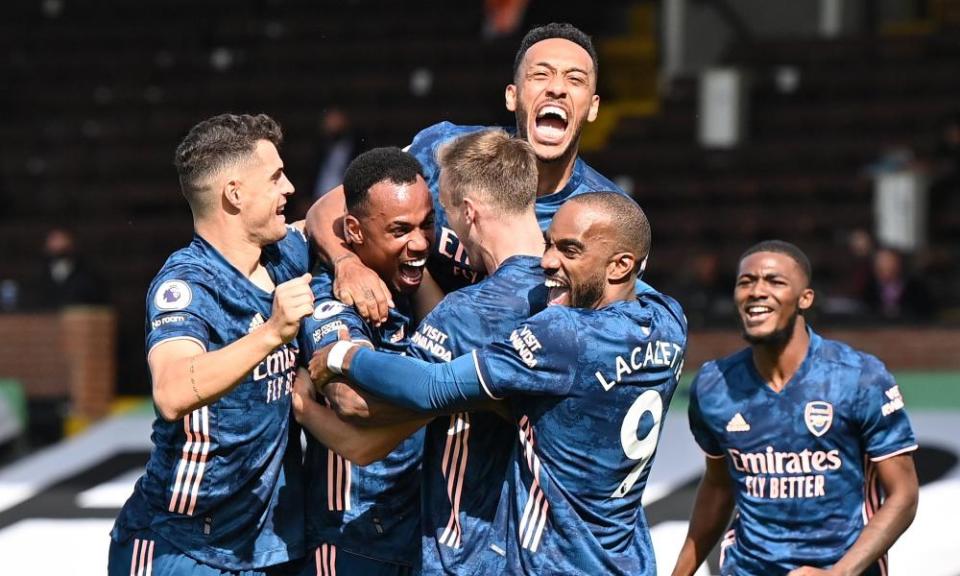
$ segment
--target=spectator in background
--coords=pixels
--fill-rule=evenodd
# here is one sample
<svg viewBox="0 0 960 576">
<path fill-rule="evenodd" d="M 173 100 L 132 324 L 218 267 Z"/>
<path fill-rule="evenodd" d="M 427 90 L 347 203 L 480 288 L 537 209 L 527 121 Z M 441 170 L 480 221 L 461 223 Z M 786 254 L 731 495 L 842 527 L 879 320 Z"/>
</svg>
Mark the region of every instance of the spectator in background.
<svg viewBox="0 0 960 576">
<path fill-rule="evenodd" d="M 65 306 L 83 304 L 102 304 L 108 301 L 107 286 L 93 269 L 89 267 L 79 252 L 73 234 L 67 229 L 58 227 L 50 230 L 46 237 L 44 245 L 44 267 L 34 296 L 36 308 L 60 308 Z"/>
<path fill-rule="evenodd" d="M 867 307 L 876 317 L 888 320 L 930 320 L 935 312 L 935 306 L 926 284 L 919 276 L 906 274 L 902 255 L 896 251 L 888 248 L 880 248 L 874 253 L 873 260 L 872 275 L 866 285 L 861 299 Z"/>
<path fill-rule="evenodd" d="M 674 292 L 683 306 L 691 328 L 700 328 L 727 324 L 734 318 L 735 308 L 730 302 L 730 291 L 731 279 L 724 278 L 720 271 L 720 258 L 716 253 L 705 251 L 695 254 L 684 270 L 684 272 Z"/>
<path fill-rule="evenodd" d="M 330 190 L 342 184 L 344 174 L 349 163 L 364 150 L 364 139 L 354 132 L 349 116 L 341 109 L 334 106 L 325 111 L 319 122 L 319 165 L 313 192 L 313 197 L 318 198 Z"/>
<path fill-rule="evenodd" d="M 484 0 L 484 6 L 485 18 L 483 32 L 485 38 L 494 38 L 508 36 L 516 32 L 522 23 L 529 0 Z"/>
</svg>

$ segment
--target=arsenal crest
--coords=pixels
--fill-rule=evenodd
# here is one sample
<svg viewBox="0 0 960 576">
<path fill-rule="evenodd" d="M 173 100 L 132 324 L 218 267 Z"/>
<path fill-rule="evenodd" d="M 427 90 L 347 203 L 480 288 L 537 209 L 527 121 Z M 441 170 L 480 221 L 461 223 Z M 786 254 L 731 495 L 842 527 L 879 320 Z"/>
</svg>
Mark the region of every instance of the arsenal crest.
<svg viewBox="0 0 960 576">
<path fill-rule="evenodd" d="M 833 414 L 833 405 L 825 401 L 814 401 L 806 404 L 804 412 L 804 417 L 805 423 L 808 429 L 814 436 L 819 437 L 823 436 L 830 428 L 832 424 Z"/>
</svg>

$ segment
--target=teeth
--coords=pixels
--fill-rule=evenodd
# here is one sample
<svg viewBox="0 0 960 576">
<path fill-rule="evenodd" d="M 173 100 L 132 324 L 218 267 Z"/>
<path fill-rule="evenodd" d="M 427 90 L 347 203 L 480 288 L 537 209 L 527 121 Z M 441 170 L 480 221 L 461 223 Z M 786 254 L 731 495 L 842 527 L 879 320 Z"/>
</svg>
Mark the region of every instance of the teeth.
<svg viewBox="0 0 960 576">
<path fill-rule="evenodd" d="M 554 279 L 546 278 L 544 283 L 546 287 L 551 288 L 565 288 L 566 285 Z"/>
<path fill-rule="evenodd" d="M 757 314 L 769 312 L 772 310 L 768 307 L 762 306 L 751 306 L 747 308 L 747 312 L 751 314 Z"/>
<path fill-rule="evenodd" d="M 407 261 L 402 264 L 412 267 L 421 267 L 425 265 L 426 261 L 426 257 L 420 259 Z"/>
<path fill-rule="evenodd" d="M 566 111 L 557 106 L 549 105 L 544 107 L 539 111 L 538 118 L 541 118 L 548 114 L 555 114 L 559 116 L 563 121 L 567 121 L 567 116 Z"/>
</svg>

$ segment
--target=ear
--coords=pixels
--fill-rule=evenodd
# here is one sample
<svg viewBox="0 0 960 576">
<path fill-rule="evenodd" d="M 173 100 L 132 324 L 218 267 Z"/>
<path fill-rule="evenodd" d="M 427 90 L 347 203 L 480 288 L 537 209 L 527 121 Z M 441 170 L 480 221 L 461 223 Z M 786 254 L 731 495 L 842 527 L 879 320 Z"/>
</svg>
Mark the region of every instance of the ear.
<svg viewBox="0 0 960 576">
<path fill-rule="evenodd" d="M 466 225 L 475 225 L 478 217 L 477 204 L 472 198 L 465 197 L 463 200 L 463 212 Z"/>
<path fill-rule="evenodd" d="M 591 100 L 591 102 L 587 117 L 587 121 L 592 123 L 596 120 L 598 113 L 600 99 L 599 95 L 594 94 Z"/>
<path fill-rule="evenodd" d="M 236 209 L 240 208 L 242 204 L 241 184 L 239 180 L 232 179 L 224 183 L 222 190 L 223 197 L 229 205 Z"/>
<path fill-rule="evenodd" d="M 812 307 L 815 299 L 815 293 L 813 289 L 809 288 L 805 288 L 801 293 L 798 303 L 798 308 L 801 310 L 806 310 Z"/>
<path fill-rule="evenodd" d="M 515 84 L 510 84 L 506 86 L 505 93 L 505 106 L 508 111 L 512 112 L 516 112 L 517 92 L 517 88 Z"/>
<path fill-rule="evenodd" d="M 344 235 L 346 242 L 351 245 L 362 245 L 364 240 L 362 231 L 359 220 L 353 215 L 348 214 L 343 217 Z"/>
<path fill-rule="evenodd" d="M 607 265 L 607 279 L 612 283 L 619 283 L 625 281 L 632 274 L 638 263 L 634 254 L 630 252 L 622 252 L 612 255 Z"/>
</svg>

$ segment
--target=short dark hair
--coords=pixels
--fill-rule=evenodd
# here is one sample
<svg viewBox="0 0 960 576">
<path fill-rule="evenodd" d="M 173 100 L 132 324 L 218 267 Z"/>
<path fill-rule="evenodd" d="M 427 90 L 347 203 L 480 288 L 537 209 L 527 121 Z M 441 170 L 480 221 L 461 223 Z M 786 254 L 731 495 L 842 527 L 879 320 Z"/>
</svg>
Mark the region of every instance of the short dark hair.
<svg viewBox="0 0 960 576">
<path fill-rule="evenodd" d="M 782 254 L 787 256 L 796 262 L 806 277 L 808 286 L 812 281 L 812 267 L 808 258 L 804 252 L 794 244 L 781 240 L 774 239 L 762 241 L 750 247 L 742 254 L 738 260 L 738 266 L 744 259 L 753 254 L 761 252 L 769 252 Z"/>
<path fill-rule="evenodd" d="M 649 254 L 652 242 L 652 235 L 649 221 L 640 206 L 632 199 L 622 194 L 611 191 L 597 191 L 574 196 L 567 202 L 584 204 L 596 208 L 609 217 L 617 250 L 624 250 L 632 252 L 637 259 L 638 273 L 640 264 Z"/>
<path fill-rule="evenodd" d="M 279 147 L 282 141 L 282 131 L 278 123 L 267 114 L 248 115 L 222 114 L 200 122 L 191 129 L 175 150 L 174 165 L 177 171 L 182 192 L 193 207 L 198 192 L 202 189 L 204 179 L 221 168 L 254 152 L 259 141 L 266 140 Z"/>
<path fill-rule="evenodd" d="M 386 180 L 398 185 L 414 183 L 418 175 L 423 178 L 423 170 L 416 158 L 396 147 L 382 147 L 369 150 L 356 157 L 346 169 L 343 180 L 346 206 L 349 213 L 363 213 L 366 208 L 369 189 L 379 182 Z"/>
<path fill-rule="evenodd" d="M 578 45 L 590 55 L 594 68 L 594 76 L 598 75 L 599 71 L 598 57 L 592 41 L 590 37 L 570 23 L 552 23 L 533 28 L 525 35 L 515 56 L 513 67 L 513 78 L 516 79 L 522 61 L 529 48 L 535 44 L 544 40 L 556 38 L 565 39 Z"/>
<path fill-rule="evenodd" d="M 536 198 L 538 175 L 536 156 L 530 144 L 524 140 L 512 137 L 500 129 L 487 129 L 465 135 L 442 147 L 438 155 L 444 182 L 451 187 L 450 197 L 454 206 L 462 205 L 465 194 L 476 194 L 490 201 L 491 205 L 504 212 L 518 214 L 532 208 Z"/>
</svg>

